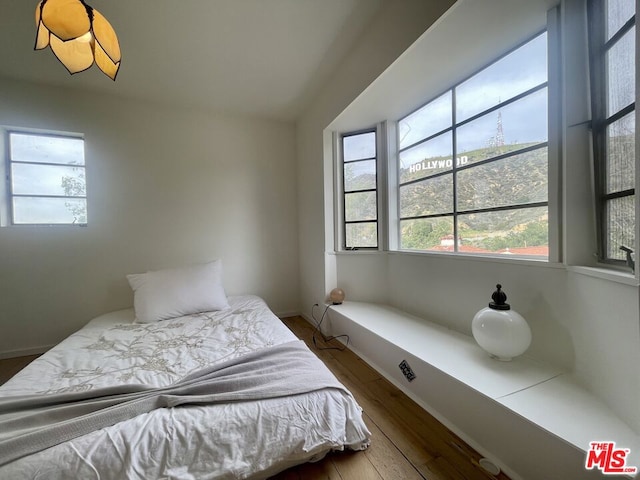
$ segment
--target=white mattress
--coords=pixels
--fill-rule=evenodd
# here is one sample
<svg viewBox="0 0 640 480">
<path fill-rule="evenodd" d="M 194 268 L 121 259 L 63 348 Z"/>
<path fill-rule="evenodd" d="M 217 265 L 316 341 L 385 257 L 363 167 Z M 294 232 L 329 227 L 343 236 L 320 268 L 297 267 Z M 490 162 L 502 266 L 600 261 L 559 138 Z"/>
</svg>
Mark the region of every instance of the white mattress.
<svg viewBox="0 0 640 480">
<path fill-rule="evenodd" d="M 0 478 L 93 479 L 170 478 L 174 479 L 243 478 L 265 478 L 295 464 L 321 458 L 332 449 L 363 449 L 368 446 L 369 433 L 362 420 L 361 410 L 351 395 L 332 389 L 284 398 L 206 406 L 192 406 L 157 410 L 80 437 L 0 467 Z M 31 364 L 0 388 L 0 396 L 79 391 L 117 384 L 143 384 L 158 387 L 166 386 L 205 366 L 222 362 L 261 348 L 291 341 L 296 338 L 257 296 L 229 297 L 231 308 L 223 311 L 197 314 L 151 324 L 135 324 L 133 310 L 123 310 L 98 317 Z"/>
</svg>

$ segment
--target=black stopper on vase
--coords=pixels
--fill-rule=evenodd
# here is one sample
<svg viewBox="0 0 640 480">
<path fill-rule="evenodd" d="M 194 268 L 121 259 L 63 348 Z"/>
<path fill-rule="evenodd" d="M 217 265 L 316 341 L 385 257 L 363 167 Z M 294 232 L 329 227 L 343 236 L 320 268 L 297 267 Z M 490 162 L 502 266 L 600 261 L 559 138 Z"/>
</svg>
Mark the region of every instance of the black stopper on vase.
<svg viewBox="0 0 640 480">
<path fill-rule="evenodd" d="M 510 304 L 506 303 L 507 295 L 501 290 L 502 286 L 499 284 L 496 285 L 497 290 L 492 294 L 492 299 L 493 301 L 488 304 L 489 308 L 497 310 L 510 310 Z"/>
</svg>

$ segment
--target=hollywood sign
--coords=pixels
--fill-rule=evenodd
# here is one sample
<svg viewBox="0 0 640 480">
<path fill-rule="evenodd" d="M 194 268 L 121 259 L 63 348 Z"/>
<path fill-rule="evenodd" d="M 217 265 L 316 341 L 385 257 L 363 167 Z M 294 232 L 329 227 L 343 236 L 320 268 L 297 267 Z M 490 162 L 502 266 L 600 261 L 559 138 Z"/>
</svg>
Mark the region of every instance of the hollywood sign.
<svg viewBox="0 0 640 480">
<path fill-rule="evenodd" d="M 410 173 L 418 172 L 424 170 L 429 170 L 439 168 L 452 168 L 452 159 L 445 160 L 424 160 L 418 163 L 413 164 L 409 166 Z M 468 163 L 468 156 L 462 156 L 456 158 L 456 166 L 459 167 Z"/>
</svg>

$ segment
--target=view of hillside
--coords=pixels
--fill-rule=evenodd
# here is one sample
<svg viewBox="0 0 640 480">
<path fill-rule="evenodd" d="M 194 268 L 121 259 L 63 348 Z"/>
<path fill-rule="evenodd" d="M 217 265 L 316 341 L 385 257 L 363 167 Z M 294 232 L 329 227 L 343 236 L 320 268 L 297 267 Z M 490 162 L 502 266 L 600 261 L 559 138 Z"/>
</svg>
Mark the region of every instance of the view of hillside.
<svg viewBox="0 0 640 480">
<path fill-rule="evenodd" d="M 520 204 L 524 205 L 547 201 L 547 149 L 543 147 L 472 168 L 460 170 L 457 174 L 458 212 Z M 461 214 L 458 218 L 459 250 L 470 252 L 516 253 L 547 256 L 548 247 L 548 216 L 546 206 L 494 212 Z M 448 173 L 431 179 L 420 180 L 436 172 L 451 171 L 451 158 L 439 157 L 426 159 L 400 169 L 399 176 L 403 182 L 416 181 L 400 187 L 400 218 L 440 214 L 451 214 L 453 210 L 452 174 Z M 453 216 L 435 218 L 402 220 L 400 227 L 401 249 L 453 251 Z M 371 193 L 347 194 L 346 203 L 346 218 L 375 218 L 375 194 Z M 458 166 L 471 165 L 485 159 L 528 148 L 530 144 L 493 146 L 468 152 L 458 158 Z M 362 171 L 359 175 L 346 164 L 345 173 L 346 182 L 353 189 L 370 187 L 376 176 Z M 356 245 L 359 239 L 351 239 Z"/>
<path fill-rule="evenodd" d="M 505 211 L 463 214 L 463 212 L 514 205 L 524 205 L 547 201 L 547 148 L 540 148 L 523 153 L 515 154 L 507 158 L 459 171 L 457 177 L 458 238 L 460 251 L 477 252 L 513 253 L 513 249 L 530 249 L 524 254 L 545 255 L 548 248 L 548 216 L 546 207 L 526 208 Z M 401 218 L 438 214 L 448 214 L 453 212 L 453 174 L 446 175 L 413 183 L 400 188 L 400 212 Z M 453 217 L 441 217 L 433 219 L 419 219 L 403 221 L 401 227 L 401 248 L 425 250 L 453 250 Z M 529 147 L 529 143 L 488 147 L 468 152 L 458 157 L 457 164 L 462 167 Z M 400 177 L 416 180 L 429 175 L 429 168 L 418 170 L 409 166 L 400 170 Z M 423 166 L 440 165 L 450 159 L 433 158 L 419 162 Z"/>
</svg>

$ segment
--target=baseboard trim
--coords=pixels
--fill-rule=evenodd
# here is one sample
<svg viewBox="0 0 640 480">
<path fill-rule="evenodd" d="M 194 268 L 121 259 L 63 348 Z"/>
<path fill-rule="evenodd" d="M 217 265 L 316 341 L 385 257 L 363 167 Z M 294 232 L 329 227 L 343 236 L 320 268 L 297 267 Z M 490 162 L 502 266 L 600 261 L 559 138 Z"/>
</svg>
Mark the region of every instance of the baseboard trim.
<svg viewBox="0 0 640 480">
<path fill-rule="evenodd" d="M 284 311 L 286 312 L 280 312 L 276 313 L 276 316 L 281 319 L 284 318 L 299 316 L 301 315 L 301 313 L 297 311 L 288 311 L 290 312 Z"/>
<path fill-rule="evenodd" d="M 20 349 L 0 352 L 0 360 L 19 357 L 41 354 L 49 350 L 56 345 L 55 344 L 50 345 Z"/>
</svg>

